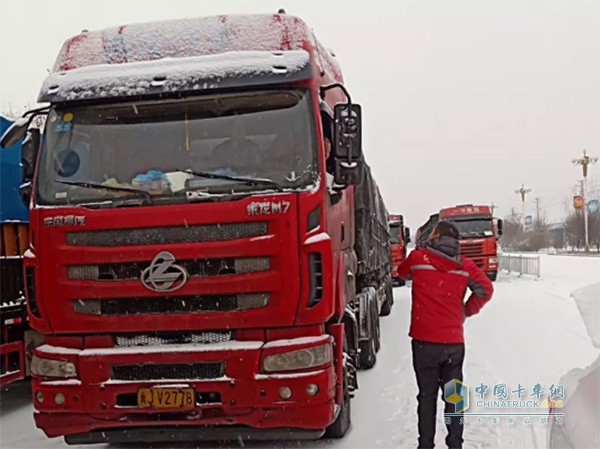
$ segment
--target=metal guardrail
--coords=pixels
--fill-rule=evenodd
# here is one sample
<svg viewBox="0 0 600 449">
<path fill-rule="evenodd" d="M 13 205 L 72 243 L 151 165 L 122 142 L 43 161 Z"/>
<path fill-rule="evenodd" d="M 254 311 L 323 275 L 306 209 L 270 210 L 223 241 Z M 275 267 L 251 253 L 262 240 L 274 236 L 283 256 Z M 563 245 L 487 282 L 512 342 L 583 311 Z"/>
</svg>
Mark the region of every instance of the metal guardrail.
<svg viewBox="0 0 600 449">
<path fill-rule="evenodd" d="M 532 275 L 539 279 L 541 276 L 541 256 L 530 256 L 506 254 L 499 256 L 500 262 L 500 269 L 508 272 L 509 273 L 517 273 L 520 275 Z"/>
</svg>

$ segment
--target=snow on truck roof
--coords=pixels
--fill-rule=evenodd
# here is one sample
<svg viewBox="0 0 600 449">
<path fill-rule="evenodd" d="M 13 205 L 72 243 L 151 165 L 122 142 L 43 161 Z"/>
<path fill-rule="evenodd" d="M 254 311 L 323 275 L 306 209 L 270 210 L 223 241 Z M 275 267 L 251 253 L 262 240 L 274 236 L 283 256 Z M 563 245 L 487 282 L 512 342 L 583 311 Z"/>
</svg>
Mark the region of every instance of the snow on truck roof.
<svg viewBox="0 0 600 449">
<path fill-rule="evenodd" d="M 39 102 L 55 102 L 118 97 L 180 91 L 195 91 L 207 89 L 269 84 L 301 80 L 310 78 L 312 74 L 308 52 L 300 50 L 274 53 L 257 51 L 230 52 L 222 54 L 183 58 L 168 58 L 152 61 L 112 65 L 103 64 L 52 74 L 43 82 Z"/>
<path fill-rule="evenodd" d="M 69 39 L 64 43 L 53 68 L 54 72 L 71 70 L 92 65 L 150 61 L 165 58 L 177 58 L 209 55 L 237 51 L 269 51 L 306 49 L 306 44 L 311 38 L 311 34 L 306 24 L 298 18 L 286 15 L 237 15 L 194 18 L 118 26 L 90 32 L 85 31 Z"/>
<path fill-rule="evenodd" d="M 51 74 L 44 83 L 38 100 L 42 102 L 68 101 L 94 98 L 104 91 L 103 97 L 122 95 L 136 95 L 194 88 L 229 87 L 214 84 L 226 77 L 235 78 L 267 77 L 267 82 L 283 82 L 311 78 L 310 57 L 313 53 L 320 70 L 330 72 L 333 77 L 341 80 L 341 72 L 332 54 L 320 45 L 307 25 L 299 18 L 283 14 L 238 15 L 195 18 L 119 26 L 91 32 L 86 31 L 67 40 L 60 51 Z M 117 81 L 104 85 L 110 76 L 116 76 L 125 87 L 119 88 Z M 80 82 L 86 87 L 76 87 Z M 199 70 L 200 76 L 192 76 Z"/>
</svg>

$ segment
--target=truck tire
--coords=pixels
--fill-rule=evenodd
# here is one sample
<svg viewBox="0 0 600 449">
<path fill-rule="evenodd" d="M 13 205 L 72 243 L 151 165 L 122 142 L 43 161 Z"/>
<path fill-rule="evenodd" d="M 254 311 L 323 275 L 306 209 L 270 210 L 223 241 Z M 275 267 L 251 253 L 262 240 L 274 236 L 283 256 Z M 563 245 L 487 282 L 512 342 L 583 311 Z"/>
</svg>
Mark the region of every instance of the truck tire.
<svg viewBox="0 0 600 449">
<path fill-rule="evenodd" d="M 486 273 L 489 279 L 493 282 L 495 282 L 497 279 L 497 272 L 492 272 L 490 273 Z"/>
<path fill-rule="evenodd" d="M 368 340 L 360 342 L 360 355 L 359 359 L 361 369 L 369 369 L 373 368 L 376 363 L 377 359 L 377 354 L 375 342 L 375 338 L 371 338 Z"/>
<path fill-rule="evenodd" d="M 335 420 L 326 430 L 325 437 L 330 438 L 337 438 L 335 439 L 343 438 L 351 426 L 351 398 L 349 386 L 347 367 L 345 365 L 343 373 L 343 397 L 339 413 Z"/>
<path fill-rule="evenodd" d="M 368 340 L 364 340 L 359 343 L 360 351 L 359 361 L 361 369 L 372 369 L 376 363 L 377 357 L 378 346 L 380 346 L 379 333 L 379 320 L 375 309 L 375 313 L 371 313 L 371 335 Z"/>
<path fill-rule="evenodd" d="M 375 313 L 373 318 L 375 326 L 374 328 L 375 330 L 375 349 L 377 353 L 380 351 L 381 347 L 381 336 L 380 321 L 379 317 L 377 313 Z"/>
<path fill-rule="evenodd" d="M 380 316 L 390 316 L 394 300 L 393 297 L 393 286 L 391 281 L 386 281 L 385 292 L 386 290 L 386 298 L 383 304 L 380 312 Z"/>
<path fill-rule="evenodd" d="M 392 305 L 388 296 L 382 305 L 381 311 L 380 312 L 380 316 L 388 316 L 391 314 L 392 306 Z"/>
</svg>

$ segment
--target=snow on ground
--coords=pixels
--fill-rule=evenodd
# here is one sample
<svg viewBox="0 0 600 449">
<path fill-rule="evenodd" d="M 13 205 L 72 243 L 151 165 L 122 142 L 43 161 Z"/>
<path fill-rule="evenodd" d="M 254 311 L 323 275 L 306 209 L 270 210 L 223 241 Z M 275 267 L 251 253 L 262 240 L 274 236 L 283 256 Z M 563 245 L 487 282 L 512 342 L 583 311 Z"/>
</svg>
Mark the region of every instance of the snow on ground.
<svg viewBox="0 0 600 449">
<path fill-rule="evenodd" d="M 520 383 L 526 387 L 528 396 L 534 384 L 541 383 L 546 390 L 572 368 L 589 366 L 598 356 L 599 350 L 594 348 L 570 292 L 599 281 L 600 258 L 590 258 L 544 255 L 542 259 L 542 280 L 502 273 L 495 285 L 495 296 L 479 315 L 469 319 L 466 324 L 467 347 L 465 365 L 465 381 L 471 387 L 471 413 L 477 412 L 475 387 L 481 383 L 487 384 L 506 383 L 512 391 Z M 360 387 L 353 402 L 353 427 L 345 439 L 310 442 L 284 442 L 245 444 L 247 448 L 410 448 L 416 446 L 416 387 L 411 363 L 410 344 L 407 334 L 410 308 L 410 291 L 406 286 L 395 290 L 396 303 L 392 315 L 382 320 L 383 345 L 376 368 L 361 373 L 359 379 Z M 61 439 L 50 440 L 34 427 L 27 383 L 10 387 L 1 397 L 0 444 L 1 448 L 66 448 Z M 477 424 L 474 418 L 468 416 L 465 431 L 465 448 L 545 448 L 547 427 L 534 420 L 526 425 L 521 418 L 510 426 L 504 417 L 498 425 L 485 418 L 483 424 Z M 443 425 L 440 404 L 436 445 L 444 448 L 445 429 Z M 239 448 L 240 444 L 211 444 L 198 446 L 202 448 Z M 107 448 L 105 444 L 83 448 Z M 197 447 L 196 443 L 180 447 Z"/>
</svg>

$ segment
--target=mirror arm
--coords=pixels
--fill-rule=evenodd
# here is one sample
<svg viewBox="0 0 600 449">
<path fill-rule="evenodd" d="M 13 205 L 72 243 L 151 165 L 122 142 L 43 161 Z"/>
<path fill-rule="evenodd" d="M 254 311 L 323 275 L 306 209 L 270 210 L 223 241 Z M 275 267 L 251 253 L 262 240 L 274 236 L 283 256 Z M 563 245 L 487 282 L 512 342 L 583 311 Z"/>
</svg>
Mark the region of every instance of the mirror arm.
<svg viewBox="0 0 600 449">
<path fill-rule="evenodd" d="M 46 114 L 50 111 L 51 105 L 50 105 L 34 109 L 26 112 L 6 130 L 0 138 L 0 148 L 4 149 L 17 143 L 27 132 L 34 118 L 39 115 Z M 23 128 L 23 132 L 18 131 L 15 136 L 15 132 L 12 132 L 16 125 L 19 130 Z M 20 137 L 13 142 L 13 141 L 9 136 L 14 137 Z M 11 131 L 13 135 L 11 136 Z"/>
<path fill-rule="evenodd" d="M 348 109 L 350 113 L 350 117 L 345 118 L 346 126 L 351 120 L 353 121 L 352 116 L 351 118 L 352 112 L 352 102 L 351 97 L 348 90 L 343 84 L 339 83 L 333 83 L 328 85 L 322 86 L 320 89 L 320 95 L 322 100 L 324 100 L 326 92 L 332 89 L 338 88 L 343 91 L 348 101 L 347 100 Z M 348 152 L 347 161 L 350 165 L 353 161 L 352 157 L 351 152 Z"/>
<path fill-rule="evenodd" d="M 47 105 L 42 107 L 30 110 L 23 113 L 22 118 L 24 118 L 29 115 L 32 115 L 31 119 L 38 115 L 47 113 L 51 110 L 51 105 Z"/>
<path fill-rule="evenodd" d="M 341 128 L 345 138 L 351 138 L 356 136 L 357 130 L 357 124 L 353 114 L 352 102 L 350 94 L 346 87 L 342 83 L 336 82 L 325 86 L 321 86 L 319 91 L 321 100 L 324 100 L 326 92 L 333 89 L 341 89 L 347 98 L 348 115 L 342 119 Z M 359 163 L 361 158 L 353 158 L 352 151 L 347 151 L 347 155 L 339 160 L 345 160 L 349 168 Z M 337 141 L 333 143 L 337 145 Z M 336 149 L 334 153 L 338 153 Z"/>
<path fill-rule="evenodd" d="M 30 110 L 23 113 L 21 118 L 25 118 L 29 116 L 27 123 L 27 128 L 29 128 L 30 127 L 33 120 L 36 116 L 46 114 L 50 111 L 51 107 L 50 105 L 39 108 Z"/>
<path fill-rule="evenodd" d="M 324 99 L 327 91 L 336 88 L 338 88 L 342 90 L 347 98 L 348 102 L 347 101 L 348 105 L 352 105 L 351 97 L 348 91 L 344 85 L 340 83 L 334 83 L 320 87 L 320 93 L 321 99 Z"/>
</svg>

